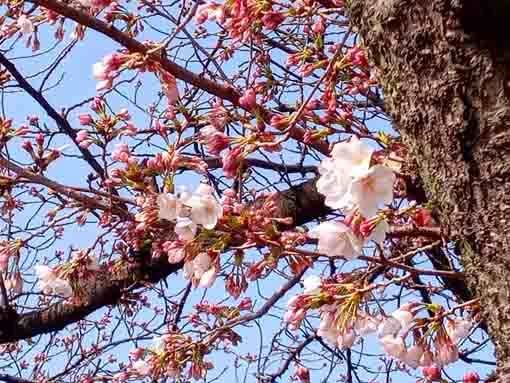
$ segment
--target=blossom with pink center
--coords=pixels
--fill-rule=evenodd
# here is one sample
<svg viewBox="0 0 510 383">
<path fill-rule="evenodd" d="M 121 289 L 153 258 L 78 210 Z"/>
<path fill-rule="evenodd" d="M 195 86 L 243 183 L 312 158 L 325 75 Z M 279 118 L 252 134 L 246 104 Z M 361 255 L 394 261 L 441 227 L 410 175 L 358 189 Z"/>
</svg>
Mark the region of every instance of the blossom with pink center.
<svg viewBox="0 0 510 383">
<path fill-rule="evenodd" d="M 222 151 L 227 148 L 231 141 L 229 137 L 211 125 L 205 127 L 200 130 L 200 137 L 205 143 L 209 152 L 212 154 L 217 155 Z"/>
<path fill-rule="evenodd" d="M 382 165 L 375 165 L 368 170 L 365 174 L 362 174 L 355 178 L 350 185 L 349 192 L 352 202 L 358 207 L 361 214 L 367 218 L 376 214 L 379 206 L 390 203 L 393 199 L 393 187 L 396 177 L 394 172 L 389 168 Z"/>
<path fill-rule="evenodd" d="M 370 166 L 373 149 L 361 141 L 354 135 L 349 141 L 335 144 L 331 152 L 331 158 L 324 159 L 319 166 L 320 177 L 317 183 L 317 190 L 326 197 L 325 204 L 335 209 L 347 209 L 358 208 L 363 216 L 370 217 L 376 214 L 378 206 L 392 202 L 393 196 L 393 186 L 396 176 L 390 168 L 380 165 Z"/>
<path fill-rule="evenodd" d="M 184 250 L 183 243 L 179 241 L 166 241 L 163 245 L 163 249 L 167 254 L 169 263 L 174 264 L 181 262 L 184 258 L 186 254 Z"/>
<path fill-rule="evenodd" d="M 131 163 L 136 162 L 136 158 L 132 156 L 131 155 L 128 145 L 124 143 L 118 143 L 120 144 L 116 144 L 115 148 L 111 155 L 112 159 L 118 161 L 120 161 L 126 163 Z"/>
<path fill-rule="evenodd" d="M 324 222 L 311 230 L 309 235 L 313 238 L 318 238 L 318 251 L 326 255 L 333 256 L 341 256 L 348 260 L 356 259 L 361 254 L 362 250 L 363 242 L 359 240 L 348 226 L 340 222 L 334 221 L 336 222 Z"/>
<path fill-rule="evenodd" d="M 243 150 L 241 146 L 237 146 L 227 152 L 224 152 L 222 156 L 223 168 L 224 176 L 228 178 L 234 178 L 237 174 L 238 169 L 243 159 Z"/>
<path fill-rule="evenodd" d="M 142 357 L 144 353 L 144 349 L 140 348 L 135 348 L 129 352 L 129 356 L 131 360 L 136 361 L 142 358 Z"/>
<path fill-rule="evenodd" d="M 80 143 L 85 140 L 89 137 L 89 132 L 86 130 L 81 130 L 77 133 L 76 138 L 76 142 Z"/>
<path fill-rule="evenodd" d="M 186 201 L 186 205 L 191 208 L 191 218 L 193 222 L 204 227 L 206 229 L 213 229 L 222 215 L 222 207 L 219 201 L 213 195 L 213 190 L 209 185 L 201 184 L 195 193 Z"/>
</svg>

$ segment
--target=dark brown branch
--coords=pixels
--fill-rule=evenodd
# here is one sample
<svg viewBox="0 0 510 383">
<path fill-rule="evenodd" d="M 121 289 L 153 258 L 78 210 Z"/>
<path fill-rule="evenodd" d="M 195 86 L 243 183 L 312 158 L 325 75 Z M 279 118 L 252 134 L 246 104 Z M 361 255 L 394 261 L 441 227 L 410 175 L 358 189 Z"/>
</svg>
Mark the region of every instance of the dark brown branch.
<svg viewBox="0 0 510 383">
<path fill-rule="evenodd" d="M 42 310 L 37 310 L 21 315 L 14 320 L 10 315 L 8 320 L 4 321 L 0 317 L 0 344 L 26 339 L 40 335 L 61 330 L 67 326 L 83 319 L 88 315 L 105 306 L 117 304 L 125 290 L 143 287 L 145 282 L 156 283 L 163 280 L 171 274 L 181 269 L 183 264 L 169 264 L 166 257 L 153 260 L 141 273 L 127 272 L 123 277 L 119 276 L 115 279 L 108 273 L 100 273 L 95 287 L 88 292 L 89 299 L 87 303 L 80 306 L 75 306 L 63 302 L 54 304 Z M 250 321 L 262 315 L 270 309 L 276 300 L 280 298 L 293 286 L 299 281 L 304 271 L 288 282 L 258 312 L 239 318 L 243 321 Z M 300 194 L 309 191 L 309 187 L 301 184 L 281 193 L 286 198 L 292 198 L 298 201 L 297 207 L 303 214 L 307 206 L 300 204 L 310 198 Z M 58 190 L 58 185 L 49 184 L 47 179 L 39 180 L 39 176 L 27 172 L 6 160 L 0 158 L 0 166 L 15 170 L 22 177 L 29 177 L 34 182 L 45 184 Z M 304 217 L 311 219 L 318 218 L 323 210 L 317 209 L 304 215 L 296 222 L 305 223 Z M 82 200 L 84 195 L 72 190 L 67 190 L 72 198 Z M 143 281 L 138 281 L 134 275 L 144 275 Z M 90 197 L 85 196 L 87 203 Z M 309 208 L 315 208 L 311 204 Z"/>
<path fill-rule="evenodd" d="M 169 264 L 166 257 L 155 259 L 143 271 L 147 277 L 142 281 L 135 280 L 135 274 L 126 269 L 125 276 L 119 279 L 112 278 L 112 274 L 105 270 L 97 275 L 96 285 L 87 292 L 88 302 L 81 305 L 74 305 L 64 302 L 54 304 L 43 310 L 38 310 L 20 315 L 15 322 L 7 323 L 0 323 L 0 344 L 31 338 L 40 335 L 61 330 L 67 326 L 83 319 L 88 315 L 103 307 L 116 304 L 125 292 L 132 289 L 143 287 L 144 283 L 156 283 L 182 268 L 182 263 L 174 264 Z"/>
<path fill-rule="evenodd" d="M 25 379 L 20 377 L 16 377 L 11 375 L 5 374 L 0 374 L 0 382 L 13 383 L 35 383 L 31 380 Z"/>
<path fill-rule="evenodd" d="M 80 24 L 90 28 L 112 39 L 128 49 L 132 52 L 137 52 L 146 55 L 155 61 L 160 63 L 164 69 L 179 79 L 182 80 L 221 98 L 229 101 L 238 106 L 239 94 L 231 87 L 222 85 L 198 75 L 155 53 L 151 53 L 149 47 L 138 41 L 112 26 L 77 9 L 71 7 L 59 1 L 53 0 L 29 0 L 35 4 L 44 7 L 75 21 Z"/>
</svg>

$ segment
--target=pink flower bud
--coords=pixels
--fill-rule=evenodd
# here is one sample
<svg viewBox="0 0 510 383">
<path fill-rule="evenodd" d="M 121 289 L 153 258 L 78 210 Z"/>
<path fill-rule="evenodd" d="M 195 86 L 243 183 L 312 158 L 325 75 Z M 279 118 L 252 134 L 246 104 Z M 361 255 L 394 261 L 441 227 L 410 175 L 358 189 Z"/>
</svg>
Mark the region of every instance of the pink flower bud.
<svg viewBox="0 0 510 383">
<path fill-rule="evenodd" d="M 435 365 L 432 365 L 428 367 L 423 367 L 422 372 L 425 378 L 426 378 L 432 381 L 439 381 L 441 378 L 441 371 L 439 367 Z"/>
<path fill-rule="evenodd" d="M 37 144 L 42 146 L 44 143 L 44 135 L 42 133 L 38 133 L 35 138 Z"/>
<path fill-rule="evenodd" d="M 310 374 L 308 369 L 303 366 L 297 366 L 295 371 L 294 376 L 295 377 L 301 381 L 303 383 L 310 383 Z"/>
<path fill-rule="evenodd" d="M 463 383 L 479 383 L 480 379 L 479 375 L 475 372 L 468 372 L 464 375 L 463 379 Z"/>
<path fill-rule="evenodd" d="M 93 120 L 92 116 L 89 114 L 85 113 L 79 115 L 79 121 L 81 125 L 88 125 L 92 124 Z"/>
<path fill-rule="evenodd" d="M 27 140 L 28 141 L 24 141 L 22 145 L 22 148 L 28 152 L 33 152 L 32 142 L 31 144 L 31 142 Z"/>
<path fill-rule="evenodd" d="M 243 96 L 239 98 L 239 102 L 240 106 L 247 110 L 251 110 L 250 111 L 256 107 L 256 94 L 254 90 L 255 89 L 249 88 L 244 92 Z"/>
<path fill-rule="evenodd" d="M 251 309 L 253 304 L 251 299 L 250 297 L 246 297 L 242 299 L 238 306 L 239 310 L 243 311 L 244 310 L 249 310 Z"/>
<path fill-rule="evenodd" d="M 142 348 L 135 348 L 129 352 L 129 357 L 130 355 L 131 360 L 136 361 L 140 359 L 143 355 L 144 351 Z"/>
<path fill-rule="evenodd" d="M 283 14 L 279 12 L 268 12 L 263 16 L 261 20 L 265 27 L 270 30 L 274 30 L 285 20 L 286 16 Z"/>
<path fill-rule="evenodd" d="M 81 130 L 77 133 L 76 137 L 76 141 L 79 143 L 83 141 L 88 138 L 89 134 L 90 133 L 86 130 Z"/>
</svg>

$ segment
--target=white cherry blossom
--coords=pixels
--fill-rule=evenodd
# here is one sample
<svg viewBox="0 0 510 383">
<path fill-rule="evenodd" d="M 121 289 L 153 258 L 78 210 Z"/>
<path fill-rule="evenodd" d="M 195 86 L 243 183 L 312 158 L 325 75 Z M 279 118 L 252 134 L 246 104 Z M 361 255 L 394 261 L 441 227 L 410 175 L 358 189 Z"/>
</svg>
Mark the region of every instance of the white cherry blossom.
<svg viewBox="0 0 510 383">
<path fill-rule="evenodd" d="M 340 349 L 343 350 L 351 348 L 354 343 L 356 339 L 356 334 L 351 330 L 350 330 L 345 333 L 337 336 L 337 344 Z"/>
<path fill-rule="evenodd" d="M 163 193 L 158 195 L 157 200 L 159 211 L 159 219 L 165 219 L 171 221 L 175 220 L 177 217 L 178 208 L 181 203 L 179 199 L 175 194 L 169 193 Z"/>
<path fill-rule="evenodd" d="M 194 274 L 196 278 L 201 278 L 207 270 L 209 270 L 211 266 L 211 259 L 207 253 L 199 253 L 194 259 L 193 261 L 194 265 Z"/>
<path fill-rule="evenodd" d="M 193 279 L 198 282 L 199 286 L 206 288 L 211 287 L 215 281 L 217 276 L 217 271 L 215 266 L 212 261 L 211 257 L 206 253 L 199 253 L 194 259 L 186 262 L 183 267 L 184 277 L 187 279 Z"/>
<path fill-rule="evenodd" d="M 452 321 L 448 321 L 446 327 L 446 331 L 452 342 L 457 343 L 464 338 L 467 337 L 470 331 L 473 326 L 473 322 L 471 320 L 463 319 L 457 319 Z"/>
<path fill-rule="evenodd" d="M 329 327 L 331 328 L 319 329 L 318 328 L 317 335 L 323 338 L 327 341 L 332 344 L 336 344 L 338 339 L 339 331 L 334 328 Z"/>
<path fill-rule="evenodd" d="M 53 293 L 67 298 L 71 296 L 73 292 L 69 282 L 58 277 L 58 276 L 53 268 L 43 265 L 36 265 L 35 268 L 36 276 L 37 274 L 39 280 L 37 285 L 44 293 L 49 294 Z"/>
<path fill-rule="evenodd" d="M 406 347 L 403 338 L 399 336 L 395 337 L 391 336 L 392 335 L 388 335 L 380 339 L 381 343 L 386 354 L 392 357 L 397 359 L 401 359 L 405 355 L 406 351 Z"/>
<path fill-rule="evenodd" d="M 94 64 L 93 63 L 92 73 L 94 77 L 98 80 L 107 80 L 108 78 L 108 71 L 106 65 L 102 62 L 98 62 Z"/>
<path fill-rule="evenodd" d="M 184 241 L 188 241 L 192 240 L 195 236 L 197 230 L 197 226 L 195 222 L 193 222 L 190 218 L 184 217 L 177 217 L 177 219 L 174 230 L 178 236 L 180 240 Z"/>
<path fill-rule="evenodd" d="M 20 31 L 24 34 L 29 34 L 33 32 L 34 32 L 34 26 L 30 18 L 23 14 L 24 15 L 19 16 L 17 20 L 17 25 L 20 29 Z"/>
<path fill-rule="evenodd" d="M 133 369 L 141 376 L 146 376 L 148 375 L 150 371 L 150 367 L 148 363 L 146 361 L 142 360 L 139 360 L 133 363 Z"/>
<path fill-rule="evenodd" d="M 399 333 L 402 328 L 401 322 L 395 318 L 391 316 L 386 318 L 379 324 L 377 331 L 378 338 L 382 338 L 388 336 L 395 336 Z"/>
<path fill-rule="evenodd" d="M 200 279 L 199 286 L 205 288 L 211 288 L 214 283 L 217 277 L 217 273 L 216 268 L 212 267 L 202 275 Z"/>
<path fill-rule="evenodd" d="M 222 214 L 222 207 L 218 200 L 211 194 L 206 194 L 202 192 L 192 196 L 186 203 L 187 205 L 191 207 L 191 219 L 197 224 L 202 225 L 206 229 L 213 229 L 217 223 Z"/>
<path fill-rule="evenodd" d="M 395 311 L 391 314 L 391 316 L 399 321 L 402 328 L 407 328 L 414 318 L 414 315 L 409 311 L 401 308 Z"/>
<path fill-rule="evenodd" d="M 310 235 L 313 238 L 318 238 L 318 251 L 329 256 L 342 256 L 348 260 L 356 259 L 361 254 L 363 243 L 363 241 L 357 238 L 348 226 L 340 222 L 324 222 L 311 230 Z"/>
<path fill-rule="evenodd" d="M 393 199 L 393 187 L 396 177 L 392 170 L 382 165 L 375 165 L 362 174 L 355 178 L 350 185 L 349 192 L 352 202 L 358 207 L 361 214 L 366 217 L 374 216 L 377 212 L 379 206 L 390 203 Z"/>
<path fill-rule="evenodd" d="M 306 278 L 305 278 L 303 282 L 304 288 L 304 294 L 310 295 L 314 295 L 320 293 L 321 280 L 319 276 L 313 275 L 311 275 Z"/>
<path fill-rule="evenodd" d="M 351 205 L 350 198 L 348 194 L 349 188 L 352 178 L 349 174 L 340 169 L 331 158 L 326 158 L 319 164 L 319 172 L 321 175 L 316 183 L 317 191 L 325 196 L 325 204 L 334 209 L 342 209 L 347 208 Z"/>
<path fill-rule="evenodd" d="M 371 158 L 374 150 L 370 146 L 359 140 L 357 136 L 353 135 L 349 141 L 335 144 L 331 152 L 331 156 L 336 166 L 341 169 L 350 176 L 355 177 L 366 172 L 370 165 Z"/>
<path fill-rule="evenodd" d="M 378 327 L 379 323 L 377 319 L 371 316 L 368 315 L 364 317 L 359 319 L 355 322 L 355 330 L 359 335 L 363 336 L 376 332 Z"/>
</svg>

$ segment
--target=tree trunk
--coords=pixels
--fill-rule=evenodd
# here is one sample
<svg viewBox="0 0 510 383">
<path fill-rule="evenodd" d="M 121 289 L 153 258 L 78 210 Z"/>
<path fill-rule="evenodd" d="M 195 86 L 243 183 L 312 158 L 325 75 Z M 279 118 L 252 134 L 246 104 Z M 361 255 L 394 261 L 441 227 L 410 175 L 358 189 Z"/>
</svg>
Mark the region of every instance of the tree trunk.
<svg viewBox="0 0 510 383">
<path fill-rule="evenodd" d="M 395 0 L 347 0 L 347 7 L 353 25 L 361 36 L 369 56 L 376 67 L 376 73 L 385 93 L 386 108 L 391 114 L 396 128 L 403 137 L 417 163 L 428 196 L 440 213 L 441 223 L 450 233 L 461 253 L 469 287 L 481 301 L 481 308 L 496 346 L 497 369 L 490 381 L 510 383 L 510 237 L 508 216 L 510 208 L 510 50 L 505 41 L 505 26 L 510 14 L 508 1 L 486 1 L 438 0 L 419 1 Z"/>
</svg>

